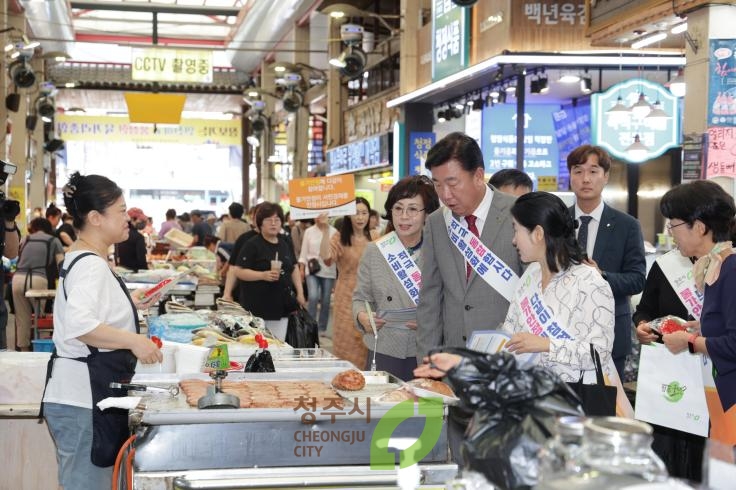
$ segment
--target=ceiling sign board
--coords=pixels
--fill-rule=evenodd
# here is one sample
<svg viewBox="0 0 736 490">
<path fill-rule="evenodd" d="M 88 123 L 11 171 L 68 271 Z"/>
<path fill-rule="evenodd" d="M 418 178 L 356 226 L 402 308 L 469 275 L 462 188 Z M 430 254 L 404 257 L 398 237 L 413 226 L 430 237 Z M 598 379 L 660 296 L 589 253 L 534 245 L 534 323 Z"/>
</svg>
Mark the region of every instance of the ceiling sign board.
<svg viewBox="0 0 736 490">
<path fill-rule="evenodd" d="M 186 95 L 180 94 L 145 93 L 127 92 L 124 95 L 128 109 L 130 123 L 179 124 L 181 119 L 181 115 L 186 99 Z"/>
<path fill-rule="evenodd" d="M 637 78 L 628 80 L 613 86 L 603 93 L 592 95 L 592 142 L 606 149 L 614 157 L 634 163 L 641 163 L 662 155 L 667 149 L 679 146 L 679 134 L 680 114 L 677 99 L 663 85 Z M 635 149 L 631 145 L 638 141 Z M 638 105 L 633 111 L 629 109 Z"/>
<path fill-rule="evenodd" d="M 213 79 L 212 52 L 207 50 L 174 49 L 160 48 L 133 48 L 132 53 L 131 67 L 133 80 L 146 81 L 175 82 L 202 83 L 212 83 Z"/>
<path fill-rule="evenodd" d="M 121 142 L 130 143 L 173 143 L 191 145 L 212 144 L 222 146 L 241 146 L 241 120 L 233 120 L 182 119 L 178 125 L 159 125 L 155 128 L 150 124 L 142 124 L 132 123 L 127 117 L 109 116 L 97 116 L 57 114 L 55 118 L 55 129 L 57 137 L 66 141 L 88 141 L 112 143 Z"/>
<path fill-rule="evenodd" d="M 433 0 L 432 7 L 432 81 L 437 81 L 455 73 L 467 67 L 469 60 L 469 24 L 470 18 L 469 9 L 458 6 L 449 0 Z"/>
</svg>

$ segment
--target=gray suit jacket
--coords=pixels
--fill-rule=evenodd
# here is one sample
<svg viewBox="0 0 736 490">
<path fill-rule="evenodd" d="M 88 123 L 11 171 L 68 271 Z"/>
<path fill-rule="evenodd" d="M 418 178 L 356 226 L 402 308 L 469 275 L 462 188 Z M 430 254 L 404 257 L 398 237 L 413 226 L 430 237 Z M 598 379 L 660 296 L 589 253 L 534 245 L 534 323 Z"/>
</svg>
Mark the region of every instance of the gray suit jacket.
<svg viewBox="0 0 736 490">
<path fill-rule="evenodd" d="M 403 288 L 375 243 L 371 242 L 366 247 L 360 262 L 356 287 L 353 294 L 353 317 L 356 327 L 363 335 L 363 341 L 367 348 L 373 351 L 375 344 L 375 339 L 370 327 L 364 329 L 357 321 L 358 313 L 366 310 L 364 301 L 368 301 L 373 311 L 386 310 L 392 310 L 415 307 L 408 293 Z M 384 327 L 379 332 L 376 352 L 398 358 L 404 359 L 416 357 L 416 330 Z M 418 262 L 421 263 L 421 254 Z"/>
<path fill-rule="evenodd" d="M 422 247 L 422 288 L 417 312 L 418 328 L 417 332 L 418 356 L 426 355 L 432 348 L 440 346 L 464 346 L 474 330 L 496 329 L 503 323 L 510 303 L 473 271 L 466 282 L 466 264 L 463 256 L 451 242 L 448 235 L 442 208 L 429 215 L 424 231 L 424 241 Z M 482 242 L 509 266 L 517 275 L 521 275 L 523 268 L 516 249 L 512 244 L 513 230 L 510 209 L 516 199 L 491 188 L 493 192 L 492 201 L 481 236 Z"/>
</svg>

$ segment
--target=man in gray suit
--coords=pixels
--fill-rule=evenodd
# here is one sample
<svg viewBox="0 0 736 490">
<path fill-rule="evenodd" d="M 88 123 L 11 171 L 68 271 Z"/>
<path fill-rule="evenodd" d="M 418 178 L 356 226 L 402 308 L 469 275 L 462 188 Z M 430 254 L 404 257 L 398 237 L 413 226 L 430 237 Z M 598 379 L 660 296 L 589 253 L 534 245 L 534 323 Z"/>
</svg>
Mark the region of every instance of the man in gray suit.
<svg viewBox="0 0 736 490">
<path fill-rule="evenodd" d="M 424 228 L 421 265 L 422 285 L 417 312 L 417 351 L 420 361 L 433 348 L 443 346 L 464 346 L 475 330 L 496 329 L 504 322 L 510 302 L 469 267 L 463 255 L 450 240 L 444 208 L 440 208 L 428 217 Z M 428 153 L 425 166 L 430 172 L 440 200 L 458 221 L 479 237 L 482 243 L 511 269 L 519 277 L 522 272 L 522 264 L 512 241 L 514 233 L 510 213 L 515 197 L 503 193 L 485 183 L 483 154 L 476 141 L 465 134 L 456 132 L 448 135 L 433 146 Z M 453 460 L 463 465 L 460 449 L 469 415 L 452 407 L 449 420 L 448 437 Z"/>
<path fill-rule="evenodd" d="M 417 313 L 417 331 L 418 355 L 423 356 L 435 346 L 464 346 L 475 330 L 496 329 L 503 323 L 510 303 L 473 270 L 469 270 L 465 258 L 450 240 L 443 209 L 441 208 L 429 216 L 424 230 L 422 252 L 422 287 Z M 433 146 L 428 153 L 425 166 L 430 172 L 440 199 L 456 219 L 472 232 L 472 220 L 482 242 L 518 276 L 522 273 L 522 265 L 512 241 L 514 232 L 509 211 L 515 199 L 485 184 L 483 155 L 476 141 L 465 134 L 456 132 L 448 135 Z"/>
<path fill-rule="evenodd" d="M 626 358 L 632 350 L 632 323 L 630 296 L 642 292 L 646 279 L 646 268 L 641 227 L 636 219 L 605 204 L 602 200 L 602 190 L 608 182 L 611 158 L 603 148 L 583 144 L 568 155 L 567 164 L 570 174 L 570 186 L 576 197 L 576 204 L 568 210 L 580 224 L 578 231 L 578 241 L 586 254 L 586 263 L 598 269 L 602 276 L 609 283 L 615 299 L 615 322 L 612 358 L 619 376 L 622 380 Z"/>
</svg>

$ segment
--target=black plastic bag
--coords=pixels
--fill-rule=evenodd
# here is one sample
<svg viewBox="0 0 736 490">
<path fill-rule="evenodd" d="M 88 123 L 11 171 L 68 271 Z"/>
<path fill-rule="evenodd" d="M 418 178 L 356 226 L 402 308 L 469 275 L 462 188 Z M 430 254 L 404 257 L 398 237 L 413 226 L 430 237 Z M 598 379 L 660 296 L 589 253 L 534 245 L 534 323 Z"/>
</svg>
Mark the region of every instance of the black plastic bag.
<svg viewBox="0 0 736 490">
<path fill-rule="evenodd" d="M 289 315 L 285 342 L 294 348 L 312 348 L 319 347 L 319 339 L 318 324 L 305 309 L 300 307 L 299 309 Z"/>
<path fill-rule="evenodd" d="M 269 351 L 264 349 L 264 350 L 255 352 L 250 356 L 245 365 L 244 372 L 275 372 L 275 368 L 271 354 Z"/>
<path fill-rule="evenodd" d="M 493 484 L 503 489 L 529 489 L 537 483 L 539 471 L 539 450 L 553 434 L 556 418 L 567 415 L 584 415 L 576 394 L 556 374 L 540 366 L 525 370 L 517 368 L 515 357 L 509 353 L 485 354 L 462 348 L 445 348 L 440 351 L 461 355 L 466 360 L 448 372 L 447 376 L 456 394 L 461 400 L 464 409 L 473 413 L 462 447 L 463 457 L 467 467 L 484 475 Z"/>
</svg>

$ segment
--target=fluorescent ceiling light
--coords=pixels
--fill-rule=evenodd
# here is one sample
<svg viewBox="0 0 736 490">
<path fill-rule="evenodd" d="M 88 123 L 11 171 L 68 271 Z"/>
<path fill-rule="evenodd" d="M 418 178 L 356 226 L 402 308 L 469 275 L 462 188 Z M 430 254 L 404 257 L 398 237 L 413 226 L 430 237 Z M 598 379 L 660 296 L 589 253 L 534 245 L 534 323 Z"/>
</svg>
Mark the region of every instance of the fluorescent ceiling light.
<svg viewBox="0 0 736 490">
<path fill-rule="evenodd" d="M 648 46 L 655 43 L 665 39 L 668 33 L 660 31 L 648 36 L 642 38 L 635 42 L 631 44 L 631 49 L 637 49 Z"/>
<path fill-rule="evenodd" d="M 638 67 L 651 66 L 658 66 L 663 68 L 684 66 L 686 62 L 685 56 L 638 56 L 627 54 L 621 54 L 621 56 L 604 56 L 593 54 L 578 55 L 574 54 L 555 54 L 551 55 L 501 55 L 493 57 L 459 72 L 427 85 L 409 93 L 388 101 L 386 105 L 390 108 L 419 99 L 432 93 L 438 92 L 483 72 L 491 71 L 500 64 L 542 65 L 548 68 L 558 66 L 582 66 L 589 65 L 598 67 L 611 66 L 634 66 Z M 616 54 L 612 51 L 607 53 Z"/>
<path fill-rule="evenodd" d="M 572 74 L 568 73 L 563 75 L 559 78 L 559 82 L 564 83 L 576 83 L 580 81 L 580 76 L 576 74 Z"/>
<path fill-rule="evenodd" d="M 687 31 L 688 27 L 688 23 L 687 22 L 683 22 L 671 28 L 670 32 L 672 33 L 670 34 L 679 34 L 684 32 Z"/>
</svg>

